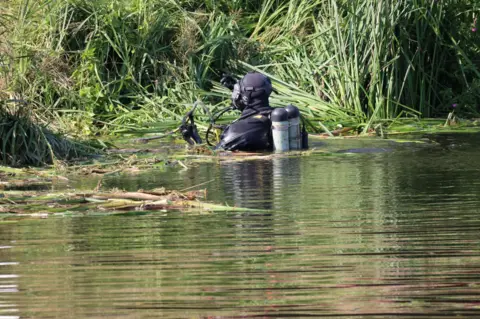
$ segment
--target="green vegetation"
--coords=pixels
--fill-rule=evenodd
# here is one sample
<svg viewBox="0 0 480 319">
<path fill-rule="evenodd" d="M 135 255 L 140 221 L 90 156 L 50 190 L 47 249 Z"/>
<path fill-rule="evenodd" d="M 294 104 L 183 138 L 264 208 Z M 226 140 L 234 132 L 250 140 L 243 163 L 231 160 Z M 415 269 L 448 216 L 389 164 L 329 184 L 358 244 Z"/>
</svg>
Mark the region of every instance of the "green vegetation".
<svg viewBox="0 0 480 319">
<path fill-rule="evenodd" d="M 19 106 L 14 107 L 0 106 L 0 165 L 19 166 L 26 166 L 30 165 L 37 166 L 52 163 L 58 158 L 67 160 L 73 158 L 77 158 L 95 153 L 104 146 L 100 143 L 88 142 L 79 143 L 59 134 L 54 133 L 46 127 L 42 125 L 35 124 L 32 120 L 33 115 L 28 110 L 27 104 L 19 103 Z"/>
<path fill-rule="evenodd" d="M 279 93 L 272 96 L 272 105 L 296 104 L 314 122 L 321 121 L 331 127 L 339 123 L 361 127 L 365 133 L 375 124 L 387 119 L 446 116 L 456 104 L 456 116 L 477 117 L 480 98 L 480 33 L 477 22 L 480 4 L 477 0 L 401 0 L 392 2 L 381 0 L 265 0 L 203 1 L 181 0 L 38 0 L 10 0 L 0 11 L 0 99 L 21 99 L 26 101 L 35 123 L 47 125 L 54 131 L 72 132 L 77 136 L 89 136 L 139 130 L 164 131 L 172 129 L 195 100 L 200 99 L 213 111 L 228 104 L 228 91 L 217 84 L 223 72 L 231 72 L 239 76 L 251 69 L 261 70 L 271 77 Z M 38 132 L 33 130 L 24 134 L 34 134 L 28 139 L 37 141 Z M 2 144 L 6 145 L 5 139 L 8 129 L 1 129 Z"/>
</svg>

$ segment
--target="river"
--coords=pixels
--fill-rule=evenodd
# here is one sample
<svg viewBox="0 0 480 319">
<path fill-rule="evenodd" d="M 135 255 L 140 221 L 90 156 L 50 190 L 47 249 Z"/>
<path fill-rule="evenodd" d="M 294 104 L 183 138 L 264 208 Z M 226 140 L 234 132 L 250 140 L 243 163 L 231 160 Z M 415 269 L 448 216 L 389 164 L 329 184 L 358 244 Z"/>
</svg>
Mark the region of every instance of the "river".
<svg viewBox="0 0 480 319">
<path fill-rule="evenodd" d="M 367 141 L 331 140 L 313 145 L 331 151 L 306 156 L 216 163 L 201 163 L 186 169 L 176 168 L 105 178 L 104 187 L 132 190 L 160 187 L 183 190 L 204 183 L 210 201 L 251 208 L 249 212 L 207 213 L 152 212 L 148 214 L 72 217 L 5 221 L 0 223 L 0 319 L 33 318 L 398 318 L 480 318 L 480 168 L 476 166 L 480 157 L 480 134 L 441 134 L 430 136 L 426 143 L 394 143 L 388 140 L 376 143 L 374 147 Z M 79 186 L 96 185 L 95 179 L 79 180 Z"/>
</svg>

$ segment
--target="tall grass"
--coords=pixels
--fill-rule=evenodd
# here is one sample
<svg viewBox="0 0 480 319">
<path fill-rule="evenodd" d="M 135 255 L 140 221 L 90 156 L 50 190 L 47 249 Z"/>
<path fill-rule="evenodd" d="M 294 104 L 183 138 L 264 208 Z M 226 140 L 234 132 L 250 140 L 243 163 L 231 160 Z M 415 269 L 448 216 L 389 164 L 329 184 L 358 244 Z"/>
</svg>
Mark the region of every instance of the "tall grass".
<svg viewBox="0 0 480 319">
<path fill-rule="evenodd" d="M 265 1 L 260 18 L 251 37 L 269 47 L 272 61 L 264 67 L 278 77 L 293 83 L 300 89 L 318 96 L 318 102 L 310 100 L 309 105 L 326 101 L 335 109 L 343 110 L 368 127 L 377 120 L 402 116 L 421 116 L 428 117 L 441 114 L 453 103 L 461 104 L 470 115 L 478 114 L 478 72 L 480 64 L 476 55 L 479 51 L 480 38 L 472 31 L 475 24 L 478 5 L 472 1 L 412 1 L 402 0 L 393 2 L 378 0 L 349 1 L 331 0 L 304 1 L 293 0 L 273 10 L 274 1 Z"/>
<path fill-rule="evenodd" d="M 59 134 L 54 133 L 46 127 L 41 125 L 35 124 L 32 120 L 32 115 L 26 104 L 21 101 L 3 101 L 0 105 L 0 165 L 17 166 L 39 166 L 47 164 L 52 164 L 56 160 L 67 160 L 81 157 L 97 153 L 101 147 L 99 143 L 87 142 L 80 143 Z"/>
<path fill-rule="evenodd" d="M 223 71 L 240 75 L 251 69 L 261 70 L 271 76 L 279 92 L 271 97 L 275 105 L 297 104 L 305 115 L 326 122 L 353 122 L 367 129 L 378 120 L 402 117 L 431 117 L 445 114 L 455 102 L 467 116 L 477 116 L 480 97 L 479 55 L 480 51 L 480 32 L 475 32 L 480 5 L 474 0 L 397 0 L 265 0 L 203 1 L 181 0 L 62 0 L 11 0 L 1 14 L 0 25 L 5 25 L 2 48 L 3 61 L 8 58 L 9 70 L 3 72 L 0 84 L 8 83 L 5 91 L 30 102 L 37 121 L 48 123 L 53 120 L 61 129 L 89 134 L 142 126 L 149 127 L 152 123 L 178 121 L 192 102 L 200 98 L 214 109 L 228 103 L 228 92 L 217 85 Z"/>
</svg>

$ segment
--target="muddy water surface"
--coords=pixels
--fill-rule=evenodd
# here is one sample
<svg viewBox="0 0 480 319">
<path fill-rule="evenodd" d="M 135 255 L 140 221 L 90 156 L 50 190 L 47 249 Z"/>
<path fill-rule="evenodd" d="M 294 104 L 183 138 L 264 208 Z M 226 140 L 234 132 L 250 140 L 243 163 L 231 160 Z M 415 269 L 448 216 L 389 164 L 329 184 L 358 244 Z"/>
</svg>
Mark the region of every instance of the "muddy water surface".
<svg viewBox="0 0 480 319">
<path fill-rule="evenodd" d="M 322 154 L 293 158 L 200 164 L 182 172 L 177 168 L 131 175 L 112 176 L 104 180 L 104 187 L 116 187 L 132 190 L 162 187 L 184 189 L 203 183 L 210 200 L 264 211 L 194 214 L 167 212 L 99 217 L 50 218 L 38 220 L 9 221 L 0 223 L 0 319 L 15 318 L 302 318 L 316 317 L 347 318 L 479 318 L 480 311 L 480 135 L 433 136 L 435 143 L 411 144 L 383 142 L 375 145 L 359 141 L 330 141 L 320 146 L 336 152 L 329 156 Z M 96 184 L 96 180 L 84 179 L 79 184 Z"/>
</svg>

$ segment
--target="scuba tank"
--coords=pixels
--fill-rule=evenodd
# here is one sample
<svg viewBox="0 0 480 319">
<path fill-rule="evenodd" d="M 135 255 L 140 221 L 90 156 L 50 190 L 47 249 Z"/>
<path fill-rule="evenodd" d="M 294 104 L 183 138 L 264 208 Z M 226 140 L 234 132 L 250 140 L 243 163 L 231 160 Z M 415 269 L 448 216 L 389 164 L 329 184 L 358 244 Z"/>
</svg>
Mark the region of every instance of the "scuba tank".
<svg viewBox="0 0 480 319">
<path fill-rule="evenodd" d="M 301 129 L 301 118 L 299 109 L 291 104 L 284 108 L 276 108 L 271 112 L 272 132 L 273 142 L 275 151 L 283 152 L 283 151 L 307 149 L 309 148 L 308 143 L 308 134 L 305 127 L 305 122 Z"/>
<path fill-rule="evenodd" d="M 289 132 L 289 146 L 290 150 L 298 150 L 302 149 L 302 142 L 300 124 L 300 112 L 298 108 L 291 104 L 284 108 L 288 112 Z"/>
<path fill-rule="evenodd" d="M 289 128 L 288 113 L 286 109 L 282 108 L 275 108 L 271 114 L 272 130 L 273 144 L 275 152 L 282 152 L 289 151 L 290 147 L 289 146 Z"/>
</svg>

